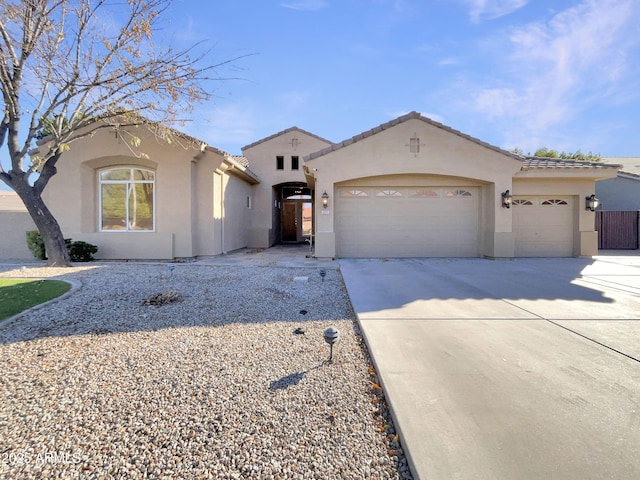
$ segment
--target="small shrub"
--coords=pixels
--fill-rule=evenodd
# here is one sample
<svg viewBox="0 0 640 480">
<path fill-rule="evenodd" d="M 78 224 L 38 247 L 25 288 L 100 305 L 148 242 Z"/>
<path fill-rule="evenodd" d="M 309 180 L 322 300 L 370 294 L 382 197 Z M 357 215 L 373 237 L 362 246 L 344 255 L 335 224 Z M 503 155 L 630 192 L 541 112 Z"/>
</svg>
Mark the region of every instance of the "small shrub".
<svg viewBox="0 0 640 480">
<path fill-rule="evenodd" d="M 70 258 L 71 261 L 78 262 L 88 262 L 94 260 L 93 256 L 98 250 L 97 246 L 83 241 L 71 241 L 67 246 Z"/>
<path fill-rule="evenodd" d="M 26 231 L 26 237 L 27 245 L 29 249 L 37 260 L 47 260 L 45 249 L 44 242 L 41 236 L 37 230 Z"/>
<path fill-rule="evenodd" d="M 64 240 L 69 254 L 70 260 L 74 262 L 86 262 L 94 260 L 93 255 L 98 251 L 98 247 L 89 243 L 82 241 L 74 241 L 69 238 L 65 238 Z M 43 260 L 47 260 L 44 242 L 41 235 L 37 230 L 36 230 L 26 232 L 27 243 L 28 247 L 36 259 Z"/>
</svg>

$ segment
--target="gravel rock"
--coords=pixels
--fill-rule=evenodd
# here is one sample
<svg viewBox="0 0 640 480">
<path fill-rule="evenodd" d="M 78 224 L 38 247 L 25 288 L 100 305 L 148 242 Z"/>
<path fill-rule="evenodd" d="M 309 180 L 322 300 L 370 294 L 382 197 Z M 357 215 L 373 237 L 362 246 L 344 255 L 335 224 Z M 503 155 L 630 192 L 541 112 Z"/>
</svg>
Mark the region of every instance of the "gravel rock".
<svg viewBox="0 0 640 480">
<path fill-rule="evenodd" d="M 161 264 L 107 263 L 62 269 L 34 267 L 20 268 L 0 267 L 0 277 L 55 277 L 80 283 L 80 288 L 68 297 L 27 313 L 0 328 L 0 476 L 7 478 L 126 478 L 297 479 L 358 478 L 391 479 L 410 478 L 409 469 L 359 332 L 339 270 L 327 270 L 324 282 L 314 268 L 227 267 L 179 263 L 172 272 Z M 331 325 L 340 330 L 340 340 L 333 348 L 333 363 L 328 362 L 329 349 L 322 332 Z M 153 304 L 146 300 L 170 291 L 173 302 Z M 302 327 L 304 336 L 293 333 Z M 304 283 L 294 278 L 309 277 Z"/>
</svg>

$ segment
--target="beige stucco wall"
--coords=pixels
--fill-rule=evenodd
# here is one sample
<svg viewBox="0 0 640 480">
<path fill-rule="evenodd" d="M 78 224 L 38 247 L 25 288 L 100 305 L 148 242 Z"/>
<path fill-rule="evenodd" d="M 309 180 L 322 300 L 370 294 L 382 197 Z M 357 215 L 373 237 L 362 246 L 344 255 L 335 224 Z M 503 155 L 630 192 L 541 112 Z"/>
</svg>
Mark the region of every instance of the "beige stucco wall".
<svg viewBox="0 0 640 480">
<path fill-rule="evenodd" d="M 292 128 L 263 141 L 258 142 L 243 149 L 244 156 L 248 159 L 250 168 L 260 179 L 261 183 L 253 187 L 253 208 L 250 216 L 249 247 L 264 248 L 271 246 L 277 237 L 277 233 L 273 229 L 279 218 L 281 206 L 276 205 L 276 199 L 273 186 L 291 182 L 305 183 L 306 179 L 303 170 L 303 157 L 330 145 L 330 143 L 296 128 Z M 284 156 L 284 170 L 276 170 L 276 156 Z M 299 156 L 299 170 L 291 170 L 291 156 Z M 298 144 L 294 145 L 293 139 L 298 139 Z"/>
<path fill-rule="evenodd" d="M 223 250 L 222 254 L 248 246 L 250 217 L 252 210 L 247 207 L 247 196 L 252 197 L 253 195 L 251 186 L 244 182 L 232 176 L 224 175 L 224 180 L 223 195 L 225 199 L 223 206 L 224 207 Z"/>
<path fill-rule="evenodd" d="M 193 163 L 192 174 L 192 183 L 194 187 L 194 194 L 192 198 L 193 251 L 196 256 L 218 255 L 248 246 L 249 219 L 250 210 L 247 206 L 246 197 L 252 195 L 252 186 L 246 182 L 230 173 L 228 167 L 220 164 L 220 159 L 215 155 L 208 155 Z"/>
<path fill-rule="evenodd" d="M 60 223 L 65 236 L 95 244 L 99 248 L 96 259 L 166 259 L 223 253 L 223 232 L 224 212 L 219 210 L 220 202 L 237 205 L 251 187 L 245 181 L 223 170 L 216 174 L 216 169 L 225 164 L 225 155 L 213 149 L 201 150 L 198 145 L 185 141 L 168 144 L 137 128 L 135 133 L 142 138 L 141 146 L 133 151 L 122 138 L 117 138 L 112 130 L 103 130 L 87 140 L 71 144 L 71 150 L 58 162 L 58 174 L 52 178 L 43 195 L 45 201 Z M 155 232 L 99 232 L 99 195 L 98 170 L 116 166 L 144 167 L 155 171 Z M 246 246 L 246 223 L 234 218 L 226 233 L 228 249 Z"/>
<path fill-rule="evenodd" d="M 336 194 L 335 185 L 348 185 L 377 178 L 377 182 L 393 185 L 397 181 L 406 185 L 440 184 L 449 186 L 470 185 L 481 187 L 480 210 L 481 214 L 479 242 L 479 250 L 483 256 L 496 257 L 513 257 L 513 241 L 511 237 L 511 214 L 500 206 L 499 193 L 512 188 L 512 177 L 522 167 L 522 162 L 510 156 L 484 146 L 419 119 L 410 119 L 319 157 L 309 159 L 305 163 L 308 170 L 315 178 L 317 196 L 326 190 L 331 196 L 328 212 L 323 213 L 320 202 L 316 202 L 316 248 L 315 253 L 317 257 L 336 257 L 334 204 Z M 409 148 L 410 138 L 419 137 L 421 146 L 419 153 L 410 153 Z"/>
<path fill-rule="evenodd" d="M 0 211 L 0 259 L 5 261 L 9 260 L 34 260 L 33 254 L 29 250 L 26 243 L 26 232 L 30 230 L 35 230 L 36 228 L 29 214 L 24 211 Z"/>
</svg>

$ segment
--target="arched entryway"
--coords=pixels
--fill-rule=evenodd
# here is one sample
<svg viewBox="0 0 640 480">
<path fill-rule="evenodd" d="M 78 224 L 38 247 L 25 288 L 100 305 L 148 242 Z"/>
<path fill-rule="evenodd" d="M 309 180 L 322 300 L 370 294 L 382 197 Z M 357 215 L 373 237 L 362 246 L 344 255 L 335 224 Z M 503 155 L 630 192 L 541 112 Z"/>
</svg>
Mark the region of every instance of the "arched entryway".
<svg viewBox="0 0 640 480">
<path fill-rule="evenodd" d="M 279 221 L 280 239 L 282 243 L 301 243 L 307 241 L 311 236 L 313 229 L 313 193 L 306 183 L 295 182 L 279 185 L 275 187 L 282 207 L 280 211 Z"/>
</svg>

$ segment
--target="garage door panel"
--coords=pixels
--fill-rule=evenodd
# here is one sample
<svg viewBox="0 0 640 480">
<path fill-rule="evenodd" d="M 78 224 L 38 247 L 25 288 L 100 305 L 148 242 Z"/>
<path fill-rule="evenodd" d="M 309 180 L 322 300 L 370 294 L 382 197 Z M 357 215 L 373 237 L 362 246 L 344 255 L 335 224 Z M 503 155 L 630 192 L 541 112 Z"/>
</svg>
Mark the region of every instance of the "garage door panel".
<svg viewBox="0 0 640 480">
<path fill-rule="evenodd" d="M 363 190 L 359 197 L 344 196 L 345 190 L 338 191 L 338 202 L 336 208 L 336 234 L 338 255 L 344 257 L 412 257 L 477 256 L 478 220 L 478 190 L 470 188 L 460 189 L 409 188 L 405 189 L 379 187 L 375 189 Z M 393 196 L 376 194 L 376 192 L 393 193 Z"/>
<path fill-rule="evenodd" d="M 520 257 L 564 257 L 573 255 L 573 202 L 571 197 L 514 197 L 513 206 L 513 229 L 515 241 L 515 256 Z"/>
</svg>

